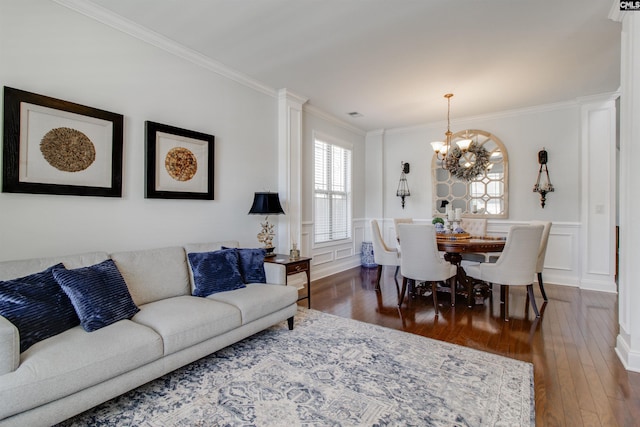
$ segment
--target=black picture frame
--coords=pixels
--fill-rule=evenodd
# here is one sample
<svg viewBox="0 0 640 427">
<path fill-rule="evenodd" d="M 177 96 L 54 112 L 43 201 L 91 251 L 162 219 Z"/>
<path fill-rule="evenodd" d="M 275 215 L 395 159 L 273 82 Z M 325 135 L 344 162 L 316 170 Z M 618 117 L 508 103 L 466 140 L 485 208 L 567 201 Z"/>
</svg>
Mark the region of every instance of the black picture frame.
<svg viewBox="0 0 640 427">
<path fill-rule="evenodd" d="M 123 127 L 124 119 L 123 115 L 5 86 L 4 91 L 3 170 L 2 191 L 8 193 L 18 193 L 118 197 L 122 197 Z M 83 135 L 87 144 L 93 147 L 94 158 L 81 165 L 82 170 L 64 170 L 69 157 L 62 156 L 57 163 L 52 163 L 45 153 L 45 141 L 54 141 L 64 144 L 69 140 L 55 132 L 59 129 L 67 129 L 76 134 Z M 60 145 L 55 145 L 56 150 L 60 151 Z M 83 129 L 85 133 L 77 129 L 74 125 Z"/>
<path fill-rule="evenodd" d="M 145 198 L 214 200 L 215 142 L 214 135 L 207 134 L 146 120 L 145 125 L 146 158 L 145 167 L 146 182 L 145 191 Z M 176 150 L 180 150 L 180 158 L 176 160 Z"/>
</svg>

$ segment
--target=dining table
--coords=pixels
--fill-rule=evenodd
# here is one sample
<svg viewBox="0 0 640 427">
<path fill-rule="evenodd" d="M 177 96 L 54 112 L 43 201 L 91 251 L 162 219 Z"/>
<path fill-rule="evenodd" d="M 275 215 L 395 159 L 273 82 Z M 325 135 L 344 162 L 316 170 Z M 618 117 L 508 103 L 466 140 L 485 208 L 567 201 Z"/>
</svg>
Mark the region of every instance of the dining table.
<svg viewBox="0 0 640 427">
<path fill-rule="evenodd" d="M 489 293 L 489 285 L 483 282 L 467 276 L 462 264 L 462 254 L 467 253 L 484 253 L 501 252 L 504 248 L 506 241 L 505 237 L 497 237 L 489 236 L 464 238 L 458 239 L 453 236 L 437 236 L 438 251 L 444 251 L 444 259 L 457 266 L 457 270 L 456 279 L 457 283 L 456 292 L 467 296 L 467 307 L 473 307 L 474 303 L 483 303 L 484 299 Z"/>
</svg>

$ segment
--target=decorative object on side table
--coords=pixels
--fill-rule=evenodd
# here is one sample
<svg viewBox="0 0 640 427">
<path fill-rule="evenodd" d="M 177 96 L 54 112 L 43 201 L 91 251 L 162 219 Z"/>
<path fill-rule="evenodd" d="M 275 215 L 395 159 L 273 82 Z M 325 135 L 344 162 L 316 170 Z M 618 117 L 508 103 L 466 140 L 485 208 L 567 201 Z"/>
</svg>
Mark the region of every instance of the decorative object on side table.
<svg viewBox="0 0 640 427">
<path fill-rule="evenodd" d="M 540 165 L 536 183 L 533 188 L 533 192 L 539 193 L 541 198 L 541 205 L 544 209 L 546 202 L 546 194 L 550 192 L 554 192 L 554 188 L 550 181 L 547 164 L 548 158 L 547 152 L 543 146 L 543 149 L 538 152 L 538 161 Z M 543 180 L 546 175 L 546 182 Z M 542 185 L 541 182 L 541 178 L 543 178 Z M 544 176 L 543 174 L 543 168 L 544 170 Z"/>
<path fill-rule="evenodd" d="M 293 243 L 292 245 L 292 249 L 290 250 L 290 254 L 289 258 L 292 260 L 296 260 L 300 258 L 300 252 L 298 248 L 296 243 Z"/>
<path fill-rule="evenodd" d="M 270 215 L 285 214 L 280 203 L 278 193 L 270 192 L 256 192 L 254 195 L 254 199 L 249 214 L 254 214 L 265 215 L 265 221 L 261 223 L 261 230 L 257 237 L 259 242 L 263 243 L 266 251 L 266 257 L 271 257 L 275 255 L 274 250 L 275 249 L 272 242 L 275 235 L 274 226 L 268 222 L 268 216 Z"/>
</svg>

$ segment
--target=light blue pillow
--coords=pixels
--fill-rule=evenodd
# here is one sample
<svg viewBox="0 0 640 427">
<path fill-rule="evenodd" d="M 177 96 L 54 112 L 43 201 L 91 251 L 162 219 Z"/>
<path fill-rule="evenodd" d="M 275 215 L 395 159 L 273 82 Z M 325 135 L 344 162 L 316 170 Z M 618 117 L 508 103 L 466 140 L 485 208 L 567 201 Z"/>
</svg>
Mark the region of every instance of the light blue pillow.
<svg viewBox="0 0 640 427">
<path fill-rule="evenodd" d="M 238 252 L 239 266 L 241 275 L 245 284 L 252 283 L 266 283 L 266 275 L 264 267 L 264 262 L 266 251 L 264 248 L 228 248 L 230 249 L 234 249 Z M 228 249 L 223 246 L 222 249 Z"/>
<path fill-rule="evenodd" d="M 188 259 L 193 273 L 194 281 L 194 287 L 193 296 L 205 297 L 215 293 L 238 289 L 246 287 L 239 270 L 238 252 L 234 249 L 224 249 L 212 252 L 188 253 Z"/>
<path fill-rule="evenodd" d="M 133 317 L 139 310 L 132 299 L 125 282 L 112 259 L 109 259 L 101 263 L 91 266 L 70 270 L 54 269 L 53 275 L 63 290 L 68 296 L 75 309 L 84 330 L 91 332 L 121 320 Z"/>
<path fill-rule="evenodd" d="M 64 265 L 60 263 L 45 270 L 25 277 L 0 282 L 0 315 L 6 318 L 16 326 L 19 332 L 20 342 L 20 352 L 24 352 L 35 343 L 63 332 L 79 324 L 79 319 L 69 299 L 57 283 L 52 273 L 53 269 L 64 269 Z"/>
</svg>

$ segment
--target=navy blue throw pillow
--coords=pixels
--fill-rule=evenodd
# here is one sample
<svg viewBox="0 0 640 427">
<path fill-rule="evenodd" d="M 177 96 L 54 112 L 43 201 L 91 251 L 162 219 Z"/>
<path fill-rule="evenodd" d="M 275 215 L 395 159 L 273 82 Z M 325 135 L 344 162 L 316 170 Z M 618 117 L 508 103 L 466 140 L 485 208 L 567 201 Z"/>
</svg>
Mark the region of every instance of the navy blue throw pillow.
<svg viewBox="0 0 640 427">
<path fill-rule="evenodd" d="M 52 273 L 71 301 L 80 319 L 80 323 L 85 331 L 91 332 L 121 320 L 133 317 L 139 310 L 132 299 L 125 282 L 112 259 L 109 259 L 101 263 L 92 266 L 69 270 L 56 269 Z"/>
<path fill-rule="evenodd" d="M 219 251 L 196 253 L 188 253 L 188 259 L 193 273 L 194 281 L 194 288 L 193 295 L 203 297 L 216 293 L 238 289 L 245 287 L 239 268 L 238 255 L 236 249 L 224 249 Z"/>
<path fill-rule="evenodd" d="M 64 265 L 60 263 L 45 270 L 25 277 L 0 282 L 0 315 L 6 318 L 16 326 L 19 332 L 20 342 L 20 352 L 23 352 L 35 343 L 63 332 L 79 324 L 79 319 L 69 299 L 57 283 L 52 273 L 53 269 L 64 269 Z"/>
<path fill-rule="evenodd" d="M 253 283 L 266 283 L 266 275 L 264 267 L 264 262 L 266 251 L 264 248 L 237 248 L 239 260 L 240 271 L 244 284 Z M 222 247 L 224 249 L 228 248 Z"/>
</svg>

